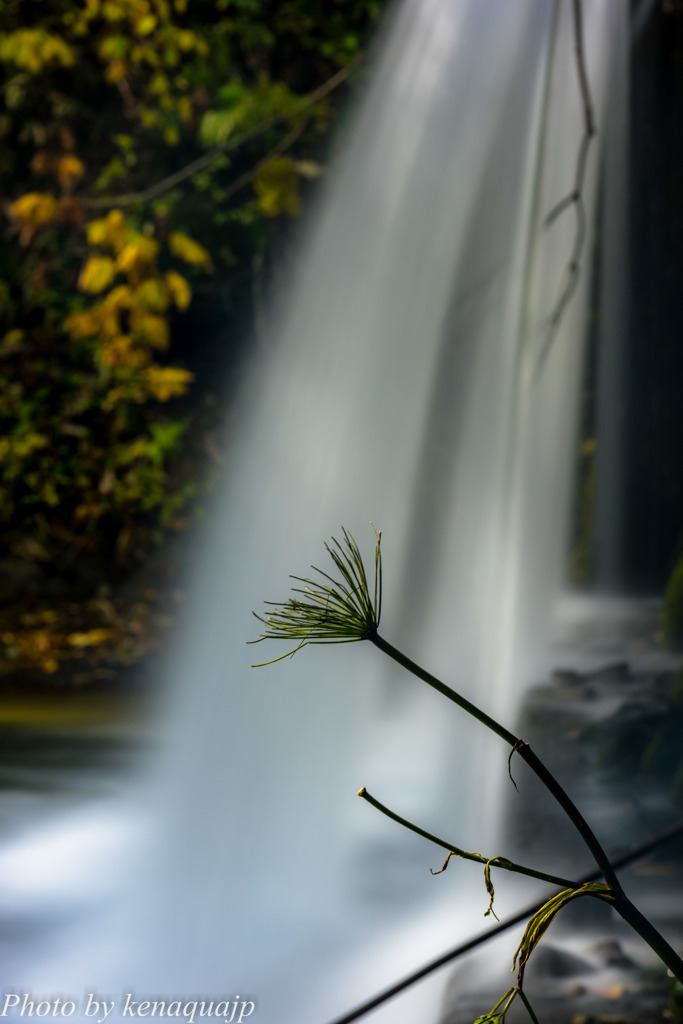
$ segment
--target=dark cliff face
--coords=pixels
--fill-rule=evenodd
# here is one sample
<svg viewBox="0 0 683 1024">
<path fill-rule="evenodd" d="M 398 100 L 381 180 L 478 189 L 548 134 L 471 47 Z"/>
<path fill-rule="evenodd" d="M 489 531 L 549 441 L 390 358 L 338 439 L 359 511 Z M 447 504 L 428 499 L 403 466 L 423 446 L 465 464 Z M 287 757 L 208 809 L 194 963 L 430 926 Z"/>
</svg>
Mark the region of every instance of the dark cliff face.
<svg viewBox="0 0 683 1024">
<path fill-rule="evenodd" d="M 624 581 L 629 589 L 644 591 L 662 590 L 683 545 L 683 4 L 676 0 L 659 0 L 634 44 L 631 87 L 631 141 L 629 218 L 631 259 L 630 296 L 630 330 L 628 335 L 624 501 Z"/>
</svg>

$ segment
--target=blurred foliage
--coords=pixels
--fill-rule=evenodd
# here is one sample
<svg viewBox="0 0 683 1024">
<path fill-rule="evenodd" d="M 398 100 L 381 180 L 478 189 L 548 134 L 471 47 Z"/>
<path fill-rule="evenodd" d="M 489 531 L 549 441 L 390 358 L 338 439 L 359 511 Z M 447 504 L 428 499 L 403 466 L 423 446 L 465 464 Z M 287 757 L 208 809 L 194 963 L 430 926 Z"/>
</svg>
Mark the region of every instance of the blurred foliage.
<svg viewBox="0 0 683 1024">
<path fill-rule="evenodd" d="M 223 322 L 221 295 L 234 280 L 249 293 L 252 268 L 286 221 L 300 212 L 307 181 L 321 173 L 321 158 L 345 67 L 357 60 L 382 5 L 371 0 L 333 0 L 322 6 L 306 0 L 78 0 L 0 0 L 0 178 L 5 201 L 0 271 L 0 518 L 3 540 L 0 556 L 28 561 L 56 574 L 82 557 L 99 559 L 99 575 L 132 560 L 168 527 L 181 525 L 180 513 L 197 484 L 182 462 L 194 424 L 193 384 L 201 341 L 185 351 L 178 336 L 191 337 L 196 296 L 200 296 L 197 330 Z M 49 628 L 29 626 L 20 617 L 37 613 L 23 605 L 2 636 L 10 660 L 42 665 L 50 673 L 78 634 L 91 637 L 82 649 L 105 646 L 113 640 L 109 625 L 65 631 L 50 624 L 50 608 L 41 607 Z"/>
<path fill-rule="evenodd" d="M 160 632 L 172 623 L 172 617 L 156 608 L 157 592 L 152 588 L 143 588 L 133 601 L 97 596 L 81 602 L 60 602 L 54 607 L 40 609 L 15 617 L 12 626 L 3 622 L 4 615 L 0 614 L 0 627 L 5 656 L 0 667 L 0 675 L 14 672 L 16 668 L 56 677 L 57 682 L 84 683 L 105 680 L 113 677 L 112 666 L 131 664 L 153 647 Z"/>
</svg>

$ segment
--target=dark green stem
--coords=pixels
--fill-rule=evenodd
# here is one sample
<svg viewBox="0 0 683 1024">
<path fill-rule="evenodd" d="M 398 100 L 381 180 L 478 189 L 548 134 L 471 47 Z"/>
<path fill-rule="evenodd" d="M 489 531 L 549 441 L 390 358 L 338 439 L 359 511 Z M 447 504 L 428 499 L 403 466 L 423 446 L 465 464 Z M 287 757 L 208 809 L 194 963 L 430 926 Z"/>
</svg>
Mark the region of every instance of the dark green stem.
<svg viewBox="0 0 683 1024">
<path fill-rule="evenodd" d="M 397 814 L 384 805 L 370 794 L 363 786 L 357 794 L 388 817 L 412 831 L 440 846 L 451 853 L 463 859 L 517 873 L 548 882 L 563 888 L 578 888 L 578 883 L 553 875 L 520 865 L 501 856 L 488 859 L 478 853 L 465 851 L 430 833 Z"/>
<path fill-rule="evenodd" d="M 517 986 L 508 990 L 491 1011 L 491 1016 L 493 1016 L 500 1005 L 505 1001 L 505 1005 L 501 1011 L 499 1011 L 499 1020 L 504 1022 L 505 1017 L 511 1006 L 517 994 L 521 991 Z"/>
<path fill-rule="evenodd" d="M 622 888 L 610 860 L 595 834 L 567 793 L 528 745 L 521 740 L 521 745 L 516 749 L 520 756 L 543 783 L 572 821 L 593 856 L 605 879 L 615 893 L 622 893 Z"/>
<path fill-rule="evenodd" d="M 591 829 L 568 795 L 525 741 L 518 738 L 494 719 L 408 658 L 375 633 L 368 637 L 377 647 L 402 666 L 437 690 L 507 742 L 528 765 L 559 803 L 575 826 L 592 854 L 606 881 L 613 891 L 614 907 L 619 913 L 650 946 L 683 985 L 683 961 L 666 940 L 629 900 L 624 893 L 609 858 Z M 407 826 L 435 841 L 433 837 L 403 821 Z M 401 820 L 389 811 L 389 816 Z M 449 849 L 448 844 L 439 843 Z M 574 883 L 569 883 L 569 887 L 574 887 Z"/>
<path fill-rule="evenodd" d="M 616 895 L 614 907 L 626 922 L 637 932 L 659 957 L 681 984 L 683 984 L 683 961 L 667 941 L 650 922 L 631 902 L 622 892 Z"/>
<path fill-rule="evenodd" d="M 500 998 L 490 1011 L 482 1017 L 478 1018 L 479 1021 L 488 1020 L 493 1020 L 496 1016 L 500 1021 L 504 1021 L 505 1016 L 518 993 L 519 989 L 514 987 L 507 990 Z M 506 1004 L 502 1010 L 497 1009 L 505 1002 Z"/>
<path fill-rule="evenodd" d="M 531 1005 L 522 988 L 517 989 L 522 1000 L 533 1024 L 539 1024 L 538 1019 Z"/>
<path fill-rule="evenodd" d="M 494 719 L 410 659 L 374 632 L 367 637 L 377 647 L 410 672 L 427 683 L 508 743 L 528 765 L 558 802 L 575 826 L 594 858 L 606 881 L 617 894 L 623 891 L 609 859 L 601 844 L 569 796 L 525 741 L 517 737 Z"/>
</svg>

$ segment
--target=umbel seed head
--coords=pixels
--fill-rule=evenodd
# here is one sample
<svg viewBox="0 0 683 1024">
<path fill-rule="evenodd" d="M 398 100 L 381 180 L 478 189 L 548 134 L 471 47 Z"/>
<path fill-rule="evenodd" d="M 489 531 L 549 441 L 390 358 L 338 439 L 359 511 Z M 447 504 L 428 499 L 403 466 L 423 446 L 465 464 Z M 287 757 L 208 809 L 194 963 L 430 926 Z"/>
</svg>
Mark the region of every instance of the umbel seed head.
<svg viewBox="0 0 683 1024">
<path fill-rule="evenodd" d="M 332 545 L 324 544 L 341 579 L 336 579 L 316 567 L 311 566 L 320 578 L 290 577 L 305 585 L 292 588 L 293 593 L 302 597 L 291 597 L 283 602 L 263 602 L 274 610 L 264 616 L 252 613 L 266 628 L 254 643 L 271 638 L 297 641 L 296 647 L 284 654 L 253 667 L 267 665 L 292 655 L 308 644 L 345 643 L 368 639 L 376 632 L 380 621 L 382 593 L 381 534 L 373 526 L 376 540 L 373 590 L 371 594 L 365 569 L 359 548 L 352 535 L 342 526 L 343 542 L 331 537 Z"/>
</svg>

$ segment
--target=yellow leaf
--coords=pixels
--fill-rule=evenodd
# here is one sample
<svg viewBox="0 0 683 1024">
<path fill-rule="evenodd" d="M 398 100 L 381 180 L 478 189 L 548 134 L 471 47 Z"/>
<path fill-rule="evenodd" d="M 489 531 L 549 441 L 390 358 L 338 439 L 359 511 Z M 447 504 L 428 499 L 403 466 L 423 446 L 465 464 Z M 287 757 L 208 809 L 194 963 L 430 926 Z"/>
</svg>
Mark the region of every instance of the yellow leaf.
<svg viewBox="0 0 683 1024">
<path fill-rule="evenodd" d="M 130 46 L 129 40 L 124 35 L 116 34 L 107 35 L 98 42 L 97 49 L 98 55 L 103 62 L 124 58 L 128 53 Z"/>
<path fill-rule="evenodd" d="M 191 99 L 186 96 L 181 96 L 177 102 L 177 109 L 180 119 L 183 123 L 187 123 L 191 121 L 193 113 L 193 105 Z"/>
<path fill-rule="evenodd" d="M 109 285 L 115 276 L 117 271 L 116 263 L 109 257 L 94 256 L 89 258 L 83 267 L 77 284 L 81 290 L 94 294 L 101 292 Z"/>
<path fill-rule="evenodd" d="M 176 307 L 182 311 L 188 308 L 191 301 L 192 295 L 191 287 L 185 278 L 173 270 L 166 273 L 166 281 L 167 285 Z"/>
<path fill-rule="evenodd" d="M 13 443 L 13 455 L 19 458 L 23 458 L 35 451 L 39 450 L 48 446 L 49 442 L 48 438 L 44 435 L 36 433 L 28 433 Z"/>
<path fill-rule="evenodd" d="M 117 253 L 121 251 L 131 234 L 134 234 L 133 230 L 126 221 L 123 212 L 119 209 L 112 209 L 105 219 L 106 233 L 105 244 Z"/>
<path fill-rule="evenodd" d="M 144 16 L 137 21 L 135 25 L 135 33 L 139 36 L 149 35 L 155 28 L 157 24 L 157 18 L 151 13 Z"/>
<path fill-rule="evenodd" d="M 116 313 L 122 309 L 130 309 L 133 304 L 133 293 L 131 288 L 127 285 L 118 285 L 105 297 L 102 303 L 102 308 L 108 313 Z"/>
<path fill-rule="evenodd" d="M 156 258 L 159 246 L 158 242 L 138 234 L 134 239 L 125 244 L 119 253 L 117 260 L 117 269 L 127 273 L 153 263 Z"/>
<path fill-rule="evenodd" d="M 165 368 L 157 367 L 149 367 L 146 374 L 147 387 L 152 395 L 160 401 L 166 401 L 170 398 L 184 394 L 188 385 L 194 378 L 193 374 L 183 369 L 170 367 Z"/>
<path fill-rule="evenodd" d="M 149 355 L 144 350 L 134 347 L 132 337 L 128 335 L 119 335 L 103 343 L 100 355 L 103 365 L 113 369 L 124 369 L 133 370 L 141 368 L 149 363 Z"/>
<path fill-rule="evenodd" d="M 105 81 L 114 84 L 120 81 L 126 76 L 127 66 L 125 61 L 121 59 L 115 59 L 107 66 L 104 72 Z"/>
<path fill-rule="evenodd" d="M 151 95 L 160 96 L 169 92 L 170 90 L 170 83 L 168 77 L 161 71 L 157 71 L 152 77 L 148 86 L 148 91 Z"/>
<path fill-rule="evenodd" d="M 77 157 L 71 154 L 61 156 L 57 164 L 57 178 L 61 186 L 65 188 L 71 188 L 85 173 L 85 166 Z"/>
<path fill-rule="evenodd" d="M 48 674 L 54 674 L 58 670 L 59 666 L 57 660 L 53 657 L 49 657 L 51 658 L 46 659 L 41 662 L 41 666 L 42 670 Z"/>
<path fill-rule="evenodd" d="M 40 494 L 41 500 L 51 507 L 56 507 L 59 503 L 60 499 L 57 489 L 52 481 L 47 481 L 44 485 Z"/>
<path fill-rule="evenodd" d="M 146 128 L 152 128 L 158 124 L 160 116 L 157 112 L 140 105 L 138 108 L 138 112 L 142 126 Z"/>
<path fill-rule="evenodd" d="M 46 624 L 50 624 L 55 622 L 58 620 L 59 616 L 57 611 L 52 609 L 47 609 L 36 613 L 36 617 L 39 622 Z"/>
<path fill-rule="evenodd" d="M 108 21 L 113 22 L 123 20 L 128 12 L 127 9 L 127 4 L 118 2 L 108 2 L 104 1 L 101 8 L 103 17 Z"/>
<path fill-rule="evenodd" d="M 195 50 L 199 55 L 204 55 L 209 51 L 206 42 L 189 29 L 177 29 L 174 34 L 175 40 L 181 51 L 188 52 Z"/>
<path fill-rule="evenodd" d="M 72 66 L 75 62 L 74 50 L 62 39 L 47 32 L 43 28 L 35 29 L 26 28 L 0 36 L 0 60 L 10 61 L 32 74 L 38 73 L 46 65 L 53 61 L 65 67 Z"/>
<path fill-rule="evenodd" d="M 102 409 L 109 412 L 122 402 L 129 402 L 144 403 L 148 397 L 142 387 L 134 383 L 126 382 L 125 386 L 115 387 L 108 391 L 102 402 Z"/>
<path fill-rule="evenodd" d="M 72 340 L 78 340 L 86 338 L 96 337 L 99 332 L 100 321 L 93 311 L 87 311 L 71 314 L 66 320 L 64 325 Z"/>
<path fill-rule="evenodd" d="M 165 317 L 149 314 L 137 315 L 133 319 L 133 330 L 136 339 L 155 348 L 165 350 L 169 343 L 169 328 Z"/>
<path fill-rule="evenodd" d="M 59 210 L 58 203 L 52 195 L 37 193 L 26 193 L 9 206 L 9 214 L 24 227 L 35 227 L 48 223 L 57 217 Z"/>
<path fill-rule="evenodd" d="M 212 262 L 209 252 L 197 242 L 183 233 L 179 232 L 172 232 L 169 236 L 168 240 L 171 251 L 185 262 L 192 265 L 211 267 Z"/>
<path fill-rule="evenodd" d="M 103 513 L 103 508 L 96 504 L 81 503 L 74 509 L 74 514 L 77 521 L 92 520 L 97 520 Z"/>
<path fill-rule="evenodd" d="M 161 278 L 153 277 L 142 282 L 135 291 L 133 302 L 135 308 L 147 312 L 164 312 L 169 306 L 169 289 Z"/>
<path fill-rule="evenodd" d="M 132 337 L 128 335 L 118 335 L 105 341 L 100 350 L 100 357 L 103 364 L 109 368 L 124 367 L 127 365 L 130 348 L 132 344 Z"/>
<path fill-rule="evenodd" d="M 11 348 L 19 344 L 23 339 L 26 332 L 22 329 L 14 329 L 5 334 L 2 340 L 2 347 Z"/>
<path fill-rule="evenodd" d="M 267 216 L 274 217 L 284 213 L 295 216 L 300 212 L 300 199 L 298 191 L 298 175 L 294 162 L 284 157 L 272 157 L 261 165 L 254 179 L 254 188 L 257 194 L 260 209 Z"/>
<path fill-rule="evenodd" d="M 75 62 L 75 55 L 73 49 L 63 40 L 60 37 L 46 33 L 44 33 L 41 56 L 44 63 L 46 64 L 53 60 L 65 67 L 73 66 Z"/>
<path fill-rule="evenodd" d="M 110 638 L 114 635 L 112 630 L 99 628 L 101 629 L 92 629 L 86 632 L 75 632 L 67 635 L 66 640 L 69 645 L 78 648 L 90 647 L 99 645 Z"/>
<path fill-rule="evenodd" d="M 177 126 L 173 124 L 168 124 L 163 131 L 164 142 L 169 146 L 176 146 L 180 141 L 180 132 Z"/>
<path fill-rule="evenodd" d="M 109 340 L 121 334 L 121 327 L 119 313 L 119 309 L 108 309 L 103 302 L 96 310 L 100 317 L 100 333 L 103 339 Z"/>
<path fill-rule="evenodd" d="M 108 238 L 108 228 L 106 219 L 100 219 L 89 222 L 86 227 L 86 238 L 89 246 L 103 246 L 107 244 Z"/>
</svg>

